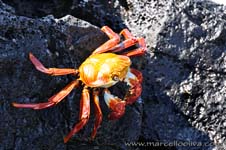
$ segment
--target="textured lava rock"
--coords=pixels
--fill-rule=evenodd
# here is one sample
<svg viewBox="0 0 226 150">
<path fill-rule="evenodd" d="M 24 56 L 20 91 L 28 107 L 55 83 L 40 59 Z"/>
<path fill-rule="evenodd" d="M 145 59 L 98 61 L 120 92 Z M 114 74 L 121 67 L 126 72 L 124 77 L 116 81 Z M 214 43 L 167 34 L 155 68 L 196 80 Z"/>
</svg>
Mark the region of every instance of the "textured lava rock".
<svg viewBox="0 0 226 150">
<path fill-rule="evenodd" d="M 0 138 L 3 143 L 0 148 L 9 148 L 20 146 L 16 149 L 24 149 L 32 147 L 36 149 L 133 149 L 159 148 L 174 150 L 200 150 L 225 149 L 226 120 L 225 116 L 226 112 L 225 102 L 226 84 L 225 15 L 225 7 L 207 1 L 171 0 L 162 0 L 158 1 L 152 0 L 143 0 L 83 1 L 71 1 L 51 0 L 44 3 L 40 1 L 12 0 L 7 2 L 15 7 L 15 11 L 6 5 L 1 4 L 1 17 L 9 20 L 7 25 L 4 21 L 0 21 L 2 29 L 1 38 L 2 42 L 0 60 L 1 77 L 0 90 L 2 105 L 0 105 L 1 119 Z M 41 111 L 23 110 L 16 110 L 10 106 L 10 102 L 17 100 L 21 102 L 35 102 L 46 99 L 66 85 L 73 77 L 69 76 L 63 77 L 49 77 L 36 71 L 27 59 L 28 52 L 32 50 L 47 66 L 66 67 L 77 67 L 90 53 L 94 49 L 106 40 L 106 36 L 93 26 L 75 18 L 67 17 L 59 21 L 50 16 L 38 19 L 49 14 L 60 17 L 70 14 L 98 26 L 108 25 L 118 31 L 125 27 L 129 28 L 134 35 L 145 37 L 149 49 L 144 59 L 135 58 L 133 66 L 142 70 L 144 77 L 143 92 L 141 101 L 132 106 L 127 107 L 127 114 L 121 119 L 115 122 L 110 122 L 105 119 L 98 133 L 96 140 L 92 143 L 88 142 L 87 138 L 93 125 L 92 119 L 82 132 L 78 134 L 65 146 L 62 142 L 62 138 L 69 130 L 77 120 L 80 89 L 73 91 L 68 97 L 66 101 L 53 108 Z M 120 87 L 115 87 L 113 91 L 120 94 Z M 104 112 L 108 111 L 104 103 L 102 105 Z M 24 17 L 18 17 L 21 15 L 36 18 L 32 19 Z M 181 144 L 190 144 L 191 145 L 179 146 Z"/>
<path fill-rule="evenodd" d="M 162 1 L 158 2 L 154 1 L 147 1 L 143 2 L 137 1 L 131 1 L 133 8 L 129 15 L 134 19 L 127 18 L 126 25 L 135 32 L 140 35 L 145 34 L 149 45 L 154 50 L 150 53 L 151 58 L 147 63 L 144 70 L 145 78 L 143 97 L 144 101 L 144 118 L 142 130 L 142 141 L 149 141 L 172 142 L 174 141 L 185 142 L 193 141 L 202 143 L 202 146 L 192 146 L 186 147 L 175 145 L 174 149 L 213 149 L 215 144 L 219 148 L 225 148 L 225 106 L 225 78 L 226 59 L 225 56 L 225 7 L 209 2 L 179 1 Z M 210 146 L 204 146 L 206 142 Z"/>
<path fill-rule="evenodd" d="M 107 40 L 107 36 L 96 27 L 84 21 L 75 18 L 70 15 L 60 19 L 56 19 L 52 16 L 48 16 L 40 19 L 34 19 L 15 15 L 13 9 L 7 6 L 10 11 L 7 11 L 5 5 L 1 2 L 0 17 L 0 28 L 2 29 L 0 33 L 0 45 L 1 49 L 0 56 L 0 78 L 0 97 L 1 101 L 0 110 L 1 117 L 0 136 L 1 142 L 0 149 L 85 149 L 89 149 L 109 147 L 109 149 L 113 149 L 118 148 L 124 145 L 124 141 L 135 140 L 138 138 L 141 126 L 141 104 L 137 103 L 134 107 L 128 106 L 125 117 L 117 121 L 107 121 L 108 110 L 105 103 L 101 102 L 103 106 L 104 120 L 96 138 L 94 142 L 89 142 L 89 138 L 94 124 L 94 114 L 91 115 L 90 120 L 88 124 L 83 131 L 78 134 L 67 144 L 63 144 L 63 136 L 67 134 L 76 122 L 78 122 L 79 108 L 79 103 L 81 88 L 75 90 L 62 102 L 52 108 L 36 111 L 28 109 L 18 109 L 11 106 L 11 102 L 29 103 L 46 102 L 48 98 L 60 90 L 75 77 L 71 76 L 52 77 L 37 71 L 28 59 L 28 53 L 31 52 L 38 58 L 48 67 L 69 68 L 78 68 L 78 65 L 97 47 Z M 118 88 L 112 88 L 116 93 L 121 91 Z"/>
<path fill-rule="evenodd" d="M 120 13 L 121 7 L 125 9 L 123 10 L 128 10 L 128 5 L 126 1 L 124 0 L 94 0 L 90 1 L 86 0 L 46 0 L 47 1 L 33 0 L 32 2 L 28 0 L 2 0 L 6 3 L 10 5 L 13 5 L 17 14 L 20 15 L 36 18 L 38 17 L 42 17 L 50 14 L 54 15 L 56 18 L 60 18 L 66 15 L 71 14 L 76 17 L 87 21 L 100 27 L 106 25 L 108 25 L 115 30 L 119 32 L 122 28 L 126 27 L 125 26 L 121 17 Z"/>
</svg>

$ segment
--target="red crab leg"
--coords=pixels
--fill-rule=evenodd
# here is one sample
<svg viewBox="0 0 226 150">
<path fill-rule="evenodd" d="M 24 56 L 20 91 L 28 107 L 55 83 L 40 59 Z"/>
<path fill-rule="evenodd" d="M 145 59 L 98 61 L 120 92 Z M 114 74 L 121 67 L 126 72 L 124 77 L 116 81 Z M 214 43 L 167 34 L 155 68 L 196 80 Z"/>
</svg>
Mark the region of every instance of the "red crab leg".
<svg viewBox="0 0 226 150">
<path fill-rule="evenodd" d="M 134 37 L 128 29 L 123 29 L 120 33 L 120 35 L 123 35 L 125 39 L 130 39 L 134 38 Z"/>
<path fill-rule="evenodd" d="M 94 128 L 91 135 L 91 138 L 94 139 L 96 135 L 97 129 L 99 128 L 100 124 L 102 121 L 102 113 L 99 103 L 99 96 L 98 98 L 99 91 L 93 91 L 93 95 L 95 110 L 96 115 L 95 116 L 96 120 L 95 118 L 95 123 Z"/>
<path fill-rule="evenodd" d="M 116 45 L 107 51 L 112 52 L 119 52 L 125 50 L 127 48 L 136 44 L 138 44 L 139 48 L 133 50 L 128 52 L 123 53 L 123 55 L 125 55 L 129 57 L 129 56 L 133 56 L 142 55 L 144 54 L 146 50 L 146 46 L 144 38 L 137 38 L 132 35 L 129 31 L 128 29 L 123 29 L 120 33 L 120 35 L 123 35 L 125 39 L 126 40 Z"/>
<path fill-rule="evenodd" d="M 82 96 L 80 102 L 80 111 L 79 120 L 80 120 L 73 128 L 65 138 L 64 136 L 64 143 L 67 143 L 70 138 L 80 130 L 81 130 L 88 121 L 90 114 L 90 97 L 88 89 L 85 86 L 82 92 Z"/>
<path fill-rule="evenodd" d="M 38 109 L 42 109 L 50 107 L 57 104 L 58 103 L 62 100 L 71 92 L 73 88 L 77 87 L 79 85 L 79 81 L 78 80 L 74 80 L 76 81 L 73 81 L 64 88 L 58 93 L 54 95 L 50 98 L 49 97 L 48 102 L 40 103 L 30 104 L 26 104 L 12 103 L 13 106 L 19 108 L 27 108 L 36 109 L 34 110 Z"/>
<path fill-rule="evenodd" d="M 121 100 L 120 98 L 116 97 L 115 96 L 111 94 L 109 90 L 105 89 L 104 92 L 104 97 L 105 101 L 108 106 L 112 111 L 109 115 L 108 118 L 111 120 L 113 120 L 121 118 L 125 112 L 125 109 L 126 101 Z"/>
<path fill-rule="evenodd" d="M 138 39 L 138 44 L 140 47 L 131 51 L 123 53 L 122 55 L 125 55 L 129 57 L 134 56 L 136 56 L 143 55 L 146 51 L 147 50 L 146 45 L 144 38 L 138 38 L 137 41 Z"/>
<path fill-rule="evenodd" d="M 114 32 L 107 26 L 104 26 L 100 29 L 104 32 L 105 32 L 110 39 L 95 50 L 94 51 L 92 54 L 104 53 L 105 52 L 109 51 L 110 48 L 114 47 L 118 43 L 120 42 L 120 38 L 119 35 Z"/>
<path fill-rule="evenodd" d="M 60 69 L 62 68 L 48 68 L 44 67 L 44 65 L 31 53 L 29 53 L 29 57 L 31 62 L 33 63 L 37 70 L 38 70 L 44 73 L 54 76 L 64 75 L 71 74 L 77 74 L 78 72 L 78 70 L 74 69 L 67 68 L 63 69 L 64 68 Z"/>
<path fill-rule="evenodd" d="M 143 78 L 142 73 L 135 69 L 133 69 L 131 68 L 127 74 L 127 75 L 124 81 L 130 86 L 129 93 L 128 92 L 124 100 L 126 101 L 126 104 L 131 104 L 135 102 L 141 94 L 142 90 L 142 86 L 141 85 Z"/>
<path fill-rule="evenodd" d="M 123 29 L 120 33 L 120 35 L 123 35 L 125 39 L 126 40 L 122 42 L 117 45 L 109 50 L 111 52 L 118 52 L 123 50 L 131 46 L 135 45 L 138 41 L 138 39 L 131 34 L 128 29 Z"/>
</svg>

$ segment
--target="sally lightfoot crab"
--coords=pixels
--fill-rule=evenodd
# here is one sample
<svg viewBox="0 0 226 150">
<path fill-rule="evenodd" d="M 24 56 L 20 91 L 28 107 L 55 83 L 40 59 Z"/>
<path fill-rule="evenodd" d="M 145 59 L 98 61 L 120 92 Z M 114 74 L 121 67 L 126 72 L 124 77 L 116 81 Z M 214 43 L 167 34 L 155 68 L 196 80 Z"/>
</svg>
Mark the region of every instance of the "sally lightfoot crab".
<svg viewBox="0 0 226 150">
<path fill-rule="evenodd" d="M 56 94 L 49 98 L 47 102 L 31 104 L 25 104 L 13 103 L 12 106 L 19 108 L 44 109 L 55 105 L 61 101 L 75 88 L 81 85 L 83 86 L 80 103 L 80 108 L 79 121 L 73 128 L 70 132 L 64 139 L 65 143 L 76 133 L 83 128 L 84 125 L 88 122 L 90 114 L 90 92 L 92 92 L 95 110 L 95 121 L 94 128 L 91 135 L 92 140 L 95 137 L 97 130 L 102 120 L 102 112 L 99 103 L 99 97 L 100 89 L 104 89 L 103 90 L 104 99 L 107 105 L 111 110 L 111 112 L 108 117 L 112 120 L 120 118 L 124 114 L 126 105 L 134 103 L 138 98 L 141 95 L 142 89 L 141 85 L 142 81 L 142 73 L 135 69 L 130 68 L 131 63 L 130 56 L 136 56 L 141 55 L 145 53 L 146 49 L 144 38 L 137 38 L 132 35 L 127 29 L 122 30 L 119 35 L 114 32 L 108 27 L 104 25 L 101 29 L 110 39 L 95 50 L 81 65 L 79 69 L 59 68 L 46 68 L 31 52 L 29 55 L 30 60 L 36 68 L 38 70 L 42 72 L 53 76 L 57 76 L 71 74 L 76 76 L 77 78 Z M 111 94 L 108 88 L 120 81 L 126 82 L 129 86 L 129 90 L 123 99 L 121 99 Z M 125 52 L 124 50 L 134 45 L 137 45 L 137 48 Z M 120 42 L 120 35 L 124 36 L 124 41 Z"/>
</svg>

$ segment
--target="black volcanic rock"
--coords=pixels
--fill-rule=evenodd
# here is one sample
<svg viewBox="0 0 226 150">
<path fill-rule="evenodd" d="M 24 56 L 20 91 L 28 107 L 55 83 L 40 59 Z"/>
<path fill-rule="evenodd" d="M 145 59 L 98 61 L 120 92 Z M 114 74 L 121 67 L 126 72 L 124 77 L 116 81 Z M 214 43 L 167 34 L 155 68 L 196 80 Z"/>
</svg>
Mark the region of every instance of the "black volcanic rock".
<svg viewBox="0 0 226 150">
<path fill-rule="evenodd" d="M 149 141 L 172 142 L 176 141 L 181 142 L 201 142 L 202 146 L 185 147 L 181 146 L 175 146 L 174 149 L 213 149 L 215 144 L 217 148 L 226 149 L 225 145 L 226 121 L 224 115 L 226 111 L 225 107 L 226 105 L 226 64 L 225 15 L 225 7 L 208 1 L 162 1 L 127 1 L 132 7 L 131 11 L 126 19 L 126 23 L 127 27 L 140 36 L 144 35 L 152 51 L 143 71 L 145 77 L 144 84 L 144 89 L 142 97 L 144 100 L 144 117 L 141 137 L 141 141 Z"/>
<path fill-rule="evenodd" d="M 66 3 L 62 0 L 50 0 L 45 2 L 39 1 L 14 0 L 10 1 L 4 1 L 13 7 L 0 3 L 0 42 L 1 51 L 0 56 L 0 97 L 1 101 L 0 108 L 1 117 L 0 136 L 0 149 L 114 149 L 145 149 L 150 147 L 154 149 L 185 150 L 205 150 L 226 149 L 226 116 L 226 44 L 225 31 L 226 7 L 208 1 L 166 0 L 143 0 L 83 1 L 71 0 Z M 142 96 L 135 104 L 127 107 L 127 112 L 123 118 L 113 122 L 107 120 L 108 109 L 102 101 L 101 105 L 104 113 L 104 120 L 94 142 L 88 141 L 93 124 L 93 113 L 87 126 L 68 143 L 64 145 L 62 139 L 77 121 L 81 89 L 76 89 L 63 102 L 52 108 L 39 111 L 24 109 L 15 109 L 9 104 L 14 101 L 21 102 L 42 102 L 61 89 L 72 80 L 74 76 L 50 77 L 37 71 L 28 60 L 28 52 L 32 52 L 48 67 L 66 67 L 77 68 L 82 61 L 97 47 L 108 38 L 96 27 L 90 24 L 98 26 L 108 25 L 118 32 L 125 27 L 129 28 L 135 36 L 145 37 L 148 48 L 147 54 L 143 57 L 133 58 L 133 67 L 137 68 L 143 72 L 144 79 Z M 122 88 L 118 85 L 111 89 L 120 96 Z M 86 22 L 67 15 L 69 14 L 89 22 Z"/>
<path fill-rule="evenodd" d="M 7 6 L 11 11 L 7 11 L 4 4 L 0 3 L 3 7 L 0 11 L 0 28 L 2 29 L 0 35 L 0 45 L 1 49 L 0 56 L 0 95 L 1 103 L 0 111 L 1 115 L 0 138 L 1 140 L 0 149 L 62 149 L 84 149 L 92 149 L 98 146 L 103 148 L 113 144 L 113 147 L 120 147 L 125 141 L 138 139 L 141 126 L 141 115 L 138 111 L 142 112 L 141 104 L 137 103 L 135 108 L 128 106 L 126 115 L 121 119 L 117 121 L 110 121 L 106 118 L 109 112 L 101 96 L 101 103 L 104 116 L 104 120 L 100 129 L 94 142 L 89 142 L 89 138 L 94 124 L 94 110 L 92 109 L 90 120 L 86 127 L 79 133 L 67 144 L 63 144 L 63 138 L 72 128 L 74 124 L 78 122 L 80 94 L 81 88 L 75 90 L 62 102 L 52 108 L 37 111 L 28 109 L 19 109 L 12 107 L 11 102 L 26 103 L 45 102 L 50 97 L 75 78 L 72 76 L 52 77 L 37 71 L 27 57 L 30 51 L 48 67 L 69 68 L 78 68 L 84 59 L 91 54 L 92 51 L 107 40 L 107 36 L 96 27 L 86 22 L 68 15 L 60 19 L 55 19 L 51 16 L 35 19 L 15 15 L 13 9 Z M 113 88 L 114 91 L 120 93 L 120 89 Z"/>
</svg>

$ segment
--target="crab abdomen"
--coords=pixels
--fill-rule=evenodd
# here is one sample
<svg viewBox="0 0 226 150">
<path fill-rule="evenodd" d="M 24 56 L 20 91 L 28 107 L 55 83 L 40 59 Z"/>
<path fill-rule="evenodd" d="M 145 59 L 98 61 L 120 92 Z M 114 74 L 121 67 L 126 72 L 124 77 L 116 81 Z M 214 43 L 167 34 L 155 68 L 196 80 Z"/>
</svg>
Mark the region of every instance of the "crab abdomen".
<svg viewBox="0 0 226 150">
<path fill-rule="evenodd" d="M 111 86 L 115 84 L 119 81 L 124 79 L 128 71 L 129 67 L 131 64 L 130 58 L 126 56 L 114 54 L 115 53 L 102 53 L 100 54 L 96 54 L 92 55 L 85 60 L 81 65 L 79 68 L 80 78 L 81 81 L 86 85 L 90 87 L 104 87 L 106 88 Z"/>
</svg>

